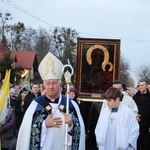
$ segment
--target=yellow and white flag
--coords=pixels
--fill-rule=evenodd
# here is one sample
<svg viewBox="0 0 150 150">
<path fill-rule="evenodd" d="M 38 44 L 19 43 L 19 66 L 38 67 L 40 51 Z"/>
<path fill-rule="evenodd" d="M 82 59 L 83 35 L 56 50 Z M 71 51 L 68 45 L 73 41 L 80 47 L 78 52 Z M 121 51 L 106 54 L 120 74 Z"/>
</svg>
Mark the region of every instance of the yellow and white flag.
<svg viewBox="0 0 150 150">
<path fill-rule="evenodd" d="M 9 88 L 10 75 L 10 71 L 11 70 L 7 71 L 6 72 L 3 84 L 0 91 L 0 123 L 1 123 L 5 120 L 7 113 L 7 107 L 9 94 L 10 86 Z"/>
</svg>

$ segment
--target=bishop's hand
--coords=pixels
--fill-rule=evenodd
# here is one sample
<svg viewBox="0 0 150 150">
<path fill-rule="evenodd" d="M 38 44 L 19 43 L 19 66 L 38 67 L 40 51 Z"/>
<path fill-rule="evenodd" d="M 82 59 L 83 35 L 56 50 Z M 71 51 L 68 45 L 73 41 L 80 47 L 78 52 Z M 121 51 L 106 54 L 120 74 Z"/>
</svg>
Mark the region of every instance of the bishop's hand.
<svg viewBox="0 0 150 150">
<path fill-rule="evenodd" d="M 49 114 L 45 120 L 46 127 L 49 128 L 55 127 L 58 128 L 62 125 L 63 122 L 61 118 L 59 117 L 53 117 L 50 113 L 50 116 Z"/>
<path fill-rule="evenodd" d="M 67 123 L 69 126 L 70 127 L 73 125 L 72 118 L 71 114 L 67 113 L 64 113 L 64 117 L 65 123 Z"/>
</svg>

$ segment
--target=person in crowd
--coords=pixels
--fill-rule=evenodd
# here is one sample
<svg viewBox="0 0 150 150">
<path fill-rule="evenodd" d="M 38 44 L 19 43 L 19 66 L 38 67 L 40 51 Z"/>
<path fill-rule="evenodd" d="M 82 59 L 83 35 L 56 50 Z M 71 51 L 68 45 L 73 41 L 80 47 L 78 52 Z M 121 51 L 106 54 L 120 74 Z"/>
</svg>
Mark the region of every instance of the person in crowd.
<svg viewBox="0 0 150 150">
<path fill-rule="evenodd" d="M 127 88 L 125 83 L 122 83 L 122 87 L 123 87 L 122 92 L 125 96 L 125 94 L 128 95 L 129 95 L 129 90 Z"/>
<path fill-rule="evenodd" d="M 74 86 L 70 86 L 69 92 L 70 90 L 69 94 L 69 97 L 73 100 L 80 106 L 80 105 L 82 102 L 80 98 L 78 97 L 78 93 Z M 67 91 L 66 87 L 63 91 L 63 92 L 66 96 L 67 93 Z"/>
<path fill-rule="evenodd" d="M 111 87 L 105 92 L 105 95 L 104 95 L 107 102 L 108 107 L 105 108 L 101 111 L 95 131 L 96 136 L 97 146 L 99 150 L 125 150 L 136 150 L 137 143 L 137 139 L 139 135 L 139 126 L 137 121 L 135 115 L 132 110 L 122 103 L 120 102 L 122 99 L 122 93 L 117 88 Z"/>
<path fill-rule="evenodd" d="M 150 93 L 150 83 L 148 83 L 148 90 Z"/>
<path fill-rule="evenodd" d="M 135 89 L 138 91 L 139 89 L 139 85 L 137 85 Z"/>
<path fill-rule="evenodd" d="M 116 80 L 112 83 L 112 87 L 114 87 L 121 91 L 122 93 L 122 97 L 121 101 L 127 106 L 132 109 L 132 110 L 136 115 L 138 113 L 138 109 L 137 106 L 132 97 L 126 94 L 123 94 L 123 85 L 121 81 L 120 80 Z M 106 107 L 107 107 L 107 102 L 105 99 L 103 102 L 102 109 Z"/>
<path fill-rule="evenodd" d="M 27 79 L 27 83 L 28 82 L 31 87 L 32 85 L 32 80 L 29 76 Z"/>
<path fill-rule="evenodd" d="M 29 90 L 30 88 L 30 83 L 27 81 L 23 81 L 21 84 L 21 88 L 25 85 L 29 85 Z"/>
<path fill-rule="evenodd" d="M 69 96 L 69 97 L 77 103 L 79 107 L 81 114 L 82 117 L 84 122 L 85 128 L 86 132 L 87 131 L 88 117 L 88 112 L 86 111 L 88 111 L 85 102 L 84 104 L 84 100 L 83 102 L 78 96 L 78 93 L 74 86 L 70 86 L 70 87 L 69 91 L 70 89 Z M 66 91 L 67 91 L 65 87 L 63 94 L 64 93 L 66 96 Z"/>
<path fill-rule="evenodd" d="M 66 113 L 66 100 L 67 100 L 66 96 L 61 94 L 61 89 L 62 89 L 61 85 L 62 71 L 63 65 L 59 59 L 55 57 L 50 51 L 43 59 L 40 64 L 38 69 L 44 84 L 46 94 L 38 97 L 33 100 L 28 108 L 26 112 L 21 126 L 19 131 L 16 150 L 27 150 L 31 149 L 50 150 L 63 150 L 67 146 L 69 150 L 85 150 L 85 137 L 84 124 L 77 104 L 73 100 L 69 100 L 69 113 Z M 68 136 L 68 141 L 65 142 L 65 137 Z M 68 130 L 64 131 L 67 124 Z"/>
<path fill-rule="evenodd" d="M 88 123 L 88 133 L 87 137 L 88 135 L 87 144 L 87 150 L 98 150 L 96 142 L 95 132 L 95 128 L 97 123 L 100 112 L 101 112 L 102 102 L 93 102 L 90 109 L 89 113 L 89 117 L 87 118 L 89 118 Z"/>
<path fill-rule="evenodd" d="M 134 88 L 130 88 L 129 91 L 129 97 L 130 95 L 133 99 L 133 97 L 136 93 L 138 91 Z"/>
<path fill-rule="evenodd" d="M 14 88 L 14 85 L 16 84 L 10 83 L 9 86 L 10 88 Z"/>
<path fill-rule="evenodd" d="M 28 88 L 27 90 L 24 86 L 20 91 L 15 104 L 15 108 L 16 120 L 16 130 L 18 131 L 22 122 L 22 121 L 24 114 L 24 102 L 25 98 L 28 93 Z"/>
<path fill-rule="evenodd" d="M 73 100 L 78 104 L 80 104 L 80 103 L 77 91 L 74 86 L 70 86 L 70 90 L 69 88 L 70 92 L 69 93 L 69 97 Z M 65 89 L 65 95 L 67 90 L 68 89 Z"/>
<path fill-rule="evenodd" d="M 15 116 L 14 109 L 9 107 L 8 109 L 7 107 L 7 113 L 5 121 L 2 122 L 4 123 L 0 123 L 0 127 L 1 141 L 1 150 L 15 150 L 16 141 L 15 132 Z"/>
<path fill-rule="evenodd" d="M 38 90 L 40 90 L 39 85 L 39 83 L 37 82 L 33 82 L 31 88 L 31 92 L 30 93 L 26 95 L 24 102 L 24 113 L 26 111 L 33 99 L 41 95 L 40 91 Z"/>
<path fill-rule="evenodd" d="M 29 94 L 31 92 L 31 88 L 29 84 L 24 82 L 22 85 L 21 89 L 26 88 L 28 91 Z"/>
<path fill-rule="evenodd" d="M 16 95 L 15 90 L 16 89 L 12 88 L 10 90 L 10 106 L 14 109 L 15 109 L 15 105 L 17 97 L 14 95 Z"/>
<path fill-rule="evenodd" d="M 20 90 L 20 86 L 16 84 L 15 85 L 14 87 L 15 91 L 15 96 L 17 97 L 19 94 Z"/>
<path fill-rule="evenodd" d="M 44 95 L 45 93 L 45 89 L 43 84 L 40 84 L 40 91 L 41 95 Z"/>
<path fill-rule="evenodd" d="M 137 93 L 133 96 L 133 98 L 138 107 L 139 111 L 137 115 L 137 119 L 139 123 L 140 127 L 140 133 L 137 144 L 137 150 L 150 150 L 150 94 L 147 88 L 148 86 L 148 84 L 146 80 L 142 79 L 139 82 L 139 89 Z"/>
<path fill-rule="evenodd" d="M 4 79 L 2 79 L 1 82 L 1 87 L 3 85 L 4 81 Z"/>
</svg>

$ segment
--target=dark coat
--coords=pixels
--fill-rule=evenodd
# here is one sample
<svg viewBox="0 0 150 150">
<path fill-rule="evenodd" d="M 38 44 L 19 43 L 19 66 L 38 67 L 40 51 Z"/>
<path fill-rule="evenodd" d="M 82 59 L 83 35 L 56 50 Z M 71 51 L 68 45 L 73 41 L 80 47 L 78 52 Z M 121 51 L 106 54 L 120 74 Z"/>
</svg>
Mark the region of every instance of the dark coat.
<svg viewBox="0 0 150 150">
<path fill-rule="evenodd" d="M 141 94 L 141 93 L 139 90 L 133 97 L 134 100 L 137 105 L 139 112 L 137 113 L 141 115 L 141 121 L 139 123 L 141 132 L 142 131 L 148 131 L 148 130 L 150 127 L 150 92 L 149 94 L 148 90 L 146 94 Z"/>
<path fill-rule="evenodd" d="M 15 104 L 17 99 L 14 95 L 14 97 L 10 97 L 10 106 L 15 109 Z"/>
<path fill-rule="evenodd" d="M 100 113 L 102 105 L 102 102 L 93 102 L 90 109 L 89 113 L 89 117 L 87 118 L 89 118 L 88 127 L 88 133 L 87 146 L 87 150 L 96 150 L 98 149 L 97 146 L 96 142 L 95 129 Z"/>
<path fill-rule="evenodd" d="M 144 150 L 149 150 L 150 148 L 150 134 L 149 130 L 150 126 L 150 94 L 147 89 L 147 93 L 145 94 L 141 94 L 141 93 L 139 90 L 133 97 L 133 98 L 135 102 L 137 105 L 139 112 L 137 113 L 141 115 L 140 119 L 142 120 L 139 122 L 140 128 L 140 134 L 137 141 L 137 150 L 143 149 Z"/>
<path fill-rule="evenodd" d="M 22 99 L 21 95 L 19 95 L 16 101 L 15 106 L 16 122 L 16 126 L 18 130 L 19 129 L 22 122 L 22 121 L 24 114 L 24 105 L 22 105 Z"/>
<path fill-rule="evenodd" d="M 32 101 L 35 97 L 34 93 L 28 93 L 30 94 L 26 95 L 24 102 L 24 114 L 31 103 Z M 37 97 L 41 95 L 41 93 L 39 91 Z"/>
<path fill-rule="evenodd" d="M 1 130 L 2 134 L 6 139 L 10 139 L 14 137 L 15 129 L 15 116 L 14 109 L 10 108 L 9 107 L 8 113 L 6 119 L 6 123 L 5 124 L 1 126 Z"/>
</svg>

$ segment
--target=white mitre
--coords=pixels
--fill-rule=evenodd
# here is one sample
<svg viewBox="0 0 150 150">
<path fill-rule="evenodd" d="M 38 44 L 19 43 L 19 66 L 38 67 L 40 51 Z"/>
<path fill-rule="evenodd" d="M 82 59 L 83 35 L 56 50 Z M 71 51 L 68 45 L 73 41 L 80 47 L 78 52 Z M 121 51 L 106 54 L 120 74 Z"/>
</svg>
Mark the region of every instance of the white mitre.
<svg viewBox="0 0 150 150">
<path fill-rule="evenodd" d="M 53 79 L 61 79 L 62 77 L 62 71 L 63 65 L 61 61 L 50 52 L 48 52 L 48 53 L 42 60 L 38 68 L 38 70 L 41 76 L 42 80 Z"/>
</svg>

